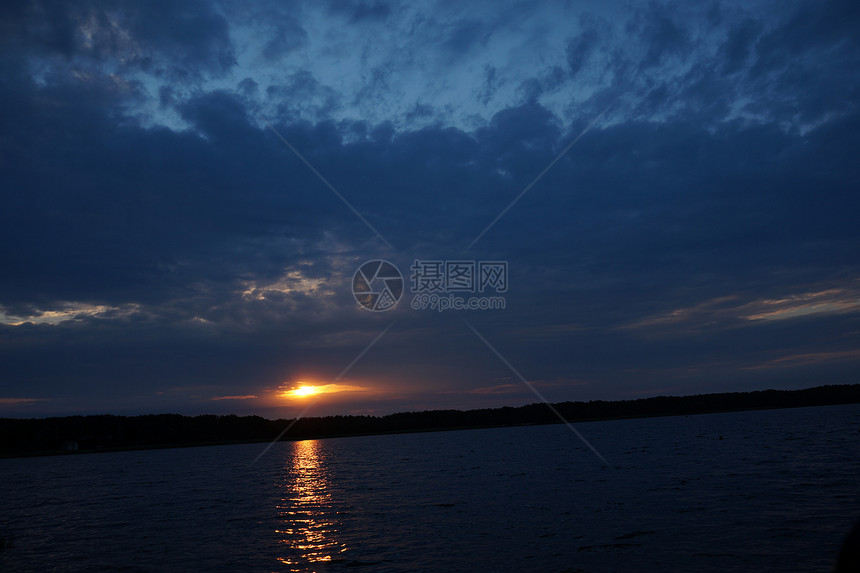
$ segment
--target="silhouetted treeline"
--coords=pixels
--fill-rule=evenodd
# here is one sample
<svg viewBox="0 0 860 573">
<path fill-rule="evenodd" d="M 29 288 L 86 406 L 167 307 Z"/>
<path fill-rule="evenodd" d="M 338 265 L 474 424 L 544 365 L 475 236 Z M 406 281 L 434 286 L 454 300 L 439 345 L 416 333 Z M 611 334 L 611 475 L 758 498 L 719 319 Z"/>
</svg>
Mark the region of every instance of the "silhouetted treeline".
<svg viewBox="0 0 860 573">
<path fill-rule="evenodd" d="M 282 440 L 343 436 L 411 432 L 451 429 L 558 423 L 559 419 L 544 403 L 523 406 L 463 411 L 443 410 L 398 413 L 385 416 L 343 416 L 311 417 L 294 420 L 269 420 L 259 416 L 205 415 L 190 417 L 174 414 L 146 415 L 130 417 L 106 415 L 59 417 L 40 419 L 16 419 L 0 418 L 0 456 L 10 456 L 155 447 L 183 446 L 272 440 L 290 425 Z M 606 419 L 695 414 L 729 411 L 860 403 L 860 384 L 850 385 L 833 385 L 794 391 L 766 391 L 712 394 L 678 397 L 662 396 L 635 400 L 613 401 L 565 402 L 553 405 L 568 421 L 575 422 Z"/>
</svg>

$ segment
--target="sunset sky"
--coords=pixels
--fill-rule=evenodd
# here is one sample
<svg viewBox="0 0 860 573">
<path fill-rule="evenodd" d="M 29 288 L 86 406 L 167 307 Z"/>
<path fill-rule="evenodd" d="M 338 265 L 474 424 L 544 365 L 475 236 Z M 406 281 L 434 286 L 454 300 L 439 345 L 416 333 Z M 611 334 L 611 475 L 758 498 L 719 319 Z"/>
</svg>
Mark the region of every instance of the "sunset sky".
<svg viewBox="0 0 860 573">
<path fill-rule="evenodd" d="M 270 418 L 308 415 L 515 406 L 538 401 L 510 365 L 550 401 L 632 398 L 860 382 L 860 2 L 802 2 L 126 2 L 3 2 L 0 13 L 0 417 L 112 413 L 256 413 Z M 411 269 L 414 261 L 507 262 L 504 309 L 439 310 L 412 308 Z M 403 274 L 405 290 L 395 308 L 377 312 L 364 309 L 353 294 L 354 273 L 371 260 L 387 260 Z M 326 386 L 315 398 L 303 386 Z"/>
</svg>

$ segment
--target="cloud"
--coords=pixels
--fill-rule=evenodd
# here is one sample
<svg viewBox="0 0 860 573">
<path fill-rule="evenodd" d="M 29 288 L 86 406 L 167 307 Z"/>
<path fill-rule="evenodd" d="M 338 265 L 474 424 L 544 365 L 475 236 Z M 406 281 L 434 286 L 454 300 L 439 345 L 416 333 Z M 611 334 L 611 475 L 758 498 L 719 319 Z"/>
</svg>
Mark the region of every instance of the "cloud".
<svg viewBox="0 0 860 573">
<path fill-rule="evenodd" d="M 18 49 L 26 50 L 44 65 L 60 67 L 70 62 L 84 66 L 109 66 L 124 73 L 143 72 L 179 81 L 198 77 L 202 74 L 221 75 L 235 65 L 235 57 L 228 33 L 228 24 L 211 3 L 192 1 L 179 6 L 172 3 L 158 1 L 145 3 L 119 2 L 107 11 L 99 2 L 82 1 L 71 3 L 39 2 L 27 3 L 7 14 L 3 25 L 10 33 L 5 42 Z"/>
<path fill-rule="evenodd" d="M 502 384 L 494 386 L 476 388 L 468 390 L 468 393 L 475 394 L 498 394 L 523 393 L 523 385 L 519 384 Z"/>
<path fill-rule="evenodd" d="M 763 363 L 747 367 L 748 370 L 764 370 L 778 368 L 789 368 L 842 361 L 857 361 L 860 357 L 860 351 L 854 350 L 849 350 L 845 351 L 793 354 L 767 361 Z"/>
<path fill-rule="evenodd" d="M 262 56 L 268 60 L 279 60 L 296 50 L 306 45 L 308 41 L 308 36 L 306 31 L 299 21 L 293 17 L 287 14 L 279 14 L 277 19 L 272 20 L 273 23 L 271 35 L 262 49 Z"/>
<path fill-rule="evenodd" d="M 580 18 L 580 30 L 579 34 L 570 40 L 567 45 L 566 52 L 567 63 L 571 74 L 575 76 L 580 73 L 586 65 L 594 52 L 600 48 L 598 44 L 602 37 L 608 33 L 608 25 L 602 20 L 600 20 L 588 14 L 583 14 Z"/>
<path fill-rule="evenodd" d="M 817 292 L 805 293 L 777 300 L 764 300 L 756 302 L 741 308 L 740 312 L 751 312 L 741 317 L 750 320 L 784 320 L 820 314 L 833 314 L 851 313 L 860 311 L 860 292 L 856 288 L 852 289 L 833 289 Z"/>
<path fill-rule="evenodd" d="M 628 25 L 628 31 L 639 34 L 639 39 L 647 48 L 643 64 L 646 68 L 664 63 L 665 59 L 672 56 L 684 57 L 684 52 L 690 41 L 685 27 L 677 20 L 676 11 L 669 6 L 654 3 L 649 5 L 649 9 L 644 11 Z"/>
<path fill-rule="evenodd" d="M 759 322 L 780 321 L 827 315 L 851 314 L 860 312 L 860 292 L 854 280 L 846 287 L 787 295 L 778 299 L 760 298 L 750 300 L 738 295 L 726 295 L 701 302 L 689 307 L 674 309 L 670 311 L 650 316 L 622 326 L 621 328 L 650 333 L 664 329 L 672 330 L 677 335 L 688 335 L 697 331 L 704 331 L 715 328 L 736 328 L 754 326 Z"/>
<path fill-rule="evenodd" d="M 104 305 L 96 305 L 81 303 L 56 301 L 56 309 L 48 310 L 42 310 L 24 305 L 20 311 L 9 309 L 0 310 L 0 324 L 12 326 L 19 326 L 27 323 L 34 324 L 58 324 L 66 321 L 86 319 L 90 318 L 113 319 L 123 318 L 140 311 L 140 306 L 134 303 L 118 307 L 111 307 Z M 11 314 L 19 311 L 22 314 Z"/>
<path fill-rule="evenodd" d="M 50 401 L 50 399 L 40 398 L 0 398 L 0 405 L 6 406 L 10 406 L 27 405 L 38 402 L 43 402 Z"/>
<path fill-rule="evenodd" d="M 742 70 L 748 62 L 752 54 L 755 43 L 763 29 L 762 23 L 752 18 L 748 17 L 729 29 L 726 39 L 720 49 L 722 60 L 722 74 L 732 74 Z"/>
<path fill-rule="evenodd" d="M 348 15 L 348 21 L 352 24 L 360 23 L 364 21 L 384 21 L 392 12 L 391 4 L 383 2 L 372 2 L 364 1 L 342 2 L 337 1 L 330 3 L 328 7 L 331 12 Z"/>
<path fill-rule="evenodd" d="M 243 130 L 247 132 L 250 128 L 247 108 L 239 98 L 232 94 L 222 91 L 215 91 L 187 101 L 180 105 L 179 110 L 185 120 L 196 127 L 205 135 L 211 137 L 222 137 L 226 139 L 240 137 Z"/>
</svg>

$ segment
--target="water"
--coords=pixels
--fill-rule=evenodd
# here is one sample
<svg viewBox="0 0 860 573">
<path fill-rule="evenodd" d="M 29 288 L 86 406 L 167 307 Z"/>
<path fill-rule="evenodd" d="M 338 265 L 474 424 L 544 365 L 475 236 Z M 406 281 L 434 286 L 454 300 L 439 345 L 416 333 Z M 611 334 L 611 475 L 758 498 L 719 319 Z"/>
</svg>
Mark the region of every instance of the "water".
<svg viewBox="0 0 860 573">
<path fill-rule="evenodd" d="M 599 459 L 562 425 L 334 439 L 277 444 L 255 464 L 261 444 L 0 460 L 0 528 L 14 546 L 0 553 L 1 571 L 568 571 L 830 571 L 843 536 L 860 516 L 860 405 L 587 423 L 577 427 L 614 467 L 602 468 Z"/>
</svg>

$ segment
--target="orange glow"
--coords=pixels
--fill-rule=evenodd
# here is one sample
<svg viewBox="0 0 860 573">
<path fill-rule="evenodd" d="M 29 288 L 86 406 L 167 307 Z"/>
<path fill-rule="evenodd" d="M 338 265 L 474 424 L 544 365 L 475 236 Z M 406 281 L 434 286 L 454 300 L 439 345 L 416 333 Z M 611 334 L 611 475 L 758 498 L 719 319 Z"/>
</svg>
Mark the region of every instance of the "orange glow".
<svg viewBox="0 0 860 573">
<path fill-rule="evenodd" d="M 308 385 L 302 385 L 297 388 L 292 390 L 286 393 L 293 397 L 304 397 L 313 395 L 321 393 L 323 391 L 319 388 L 314 386 Z"/>
<path fill-rule="evenodd" d="M 370 390 L 369 388 L 335 383 L 323 384 L 315 384 L 310 382 L 300 381 L 293 385 L 286 385 L 281 387 L 282 391 L 278 395 L 283 398 L 299 400 L 324 394 L 331 394 L 357 392 L 366 392 Z"/>
</svg>

